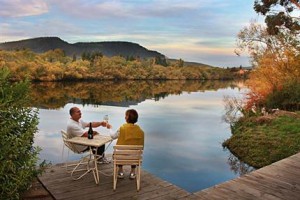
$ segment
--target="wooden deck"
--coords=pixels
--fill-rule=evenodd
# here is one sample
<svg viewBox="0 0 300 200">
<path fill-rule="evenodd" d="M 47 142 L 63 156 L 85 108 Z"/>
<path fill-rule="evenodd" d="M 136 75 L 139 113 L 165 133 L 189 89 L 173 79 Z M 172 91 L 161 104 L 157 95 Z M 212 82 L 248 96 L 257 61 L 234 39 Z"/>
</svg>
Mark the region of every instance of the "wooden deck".
<svg viewBox="0 0 300 200">
<path fill-rule="evenodd" d="M 209 200 L 214 199 L 232 199 L 236 200 L 243 199 L 251 200 L 255 199 L 268 200 L 295 200 L 300 199 L 300 153 L 299 153 L 290 157 L 277 162 L 248 174 L 243 176 L 195 193 L 200 199 L 205 199 Z"/>
<path fill-rule="evenodd" d="M 81 179 L 76 181 L 71 179 L 70 174 L 66 173 L 62 163 L 49 168 L 39 179 L 42 183 L 55 199 L 70 199 L 74 200 L 78 199 L 81 200 L 104 199 L 108 200 L 113 199 L 115 200 L 120 199 L 166 199 L 174 199 L 191 196 L 191 194 L 180 188 L 158 178 L 143 170 L 142 172 L 141 185 L 141 189 L 138 193 L 136 190 L 136 180 L 131 180 L 127 177 L 118 181 L 116 191 L 113 191 L 113 180 L 112 176 L 113 168 L 112 164 L 100 164 L 99 166 L 102 172 L 107 175 L 100 174 L 100 181 L 99 185 L 96 185 L 92 173 L 90 173 Z M 128 174 L 128 168 L 124 167 L 125 175 Z"/>
<path fill-rule="evenodd" d="M 93 176 L 91 173 L 80 180 L 75 181 L 71 179 L 69 175 L 62 166 L 62 164 L 53 166 L 45 171 L 46 172 L 38 178 L 55 199 L 70 199 L 74 200 L 78 199 L 82 200 L 97 199 L 126 199 L 177 199 L 181 200 L 186 199 L 204 199 L 208 200 L 215 199 L 232 199 L 236 200 L 241 199 L 282 199 L 289 200 L 300 199 L 300 153 L 258 170 L 246 175 L 226 182 L 204 190 L 194 193 L 190 193 L 174 185 L 152 175 L 146 171 L 142 171 L 141 189 L 138 193 L 136 190 L 136 182 L 127 178 L 118 181 L 116 192 L 112 188 L 112 164 L 103 164 L 99 165 L 102 172 L 109 176 L 100 174 L 100 181 L 99 186 L 95 184 Z"/>
</svg>

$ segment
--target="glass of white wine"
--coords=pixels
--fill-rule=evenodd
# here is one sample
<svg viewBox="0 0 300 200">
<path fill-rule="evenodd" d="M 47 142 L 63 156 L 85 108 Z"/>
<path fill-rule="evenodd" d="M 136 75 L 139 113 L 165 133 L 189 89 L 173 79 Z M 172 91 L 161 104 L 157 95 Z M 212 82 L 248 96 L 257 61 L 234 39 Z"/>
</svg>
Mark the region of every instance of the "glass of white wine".
<svg viewBox="0 0 300 200">
<path fill-rule="evenodd" d="M 108 123 L 109 117 L 108 115 L 104 115 L 103 119 L 106 123 L 107 121 Z"/>
<path fill-rule="evenodd" d="M 103 119 L 107 124 L 109 120 L 109 116 L 108 115 L 104 115 Z"/>
</svg>

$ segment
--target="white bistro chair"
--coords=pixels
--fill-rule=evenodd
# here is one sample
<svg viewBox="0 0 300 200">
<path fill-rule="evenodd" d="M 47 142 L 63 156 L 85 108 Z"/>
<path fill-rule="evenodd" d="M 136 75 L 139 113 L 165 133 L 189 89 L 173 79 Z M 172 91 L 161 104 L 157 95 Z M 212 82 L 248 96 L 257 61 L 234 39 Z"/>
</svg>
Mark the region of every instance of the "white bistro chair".
<svg viewBox="0 0 300 200">
<path fill-rule="evenodd" d="M 93 162 L 92 157 L 93 156 L 94 156 L 92 151 L 91 149 L 89 150 L 87 155 L 82 156 L 82 158 L 78 161 L 74 163 L 69 163 L 68 158 L 70 149 L 73 153 L 78 154 L 85 154 L 88 152 L 84 152 L 78 151 L 75 144 L 68 142 L 67 138 L 68 139 L 70 139 L 70 137 L 66 131 L 62 130 L 61 131 L 61 132 L 63 140 L 65 146 L 67 146 L 69 151 L 68 152 L 66 164 L 65 166 L 68 173 L 71 173 L 71 176 L 73 180 L 78 180 L 82 178 L 84 176 L 91 171 L 95 172 L 93 170 L 90 166 L 90 163 Z M 64 151 L 64 147 L 63 145 L 63 150 L 62 155 Z"/>
</svg>

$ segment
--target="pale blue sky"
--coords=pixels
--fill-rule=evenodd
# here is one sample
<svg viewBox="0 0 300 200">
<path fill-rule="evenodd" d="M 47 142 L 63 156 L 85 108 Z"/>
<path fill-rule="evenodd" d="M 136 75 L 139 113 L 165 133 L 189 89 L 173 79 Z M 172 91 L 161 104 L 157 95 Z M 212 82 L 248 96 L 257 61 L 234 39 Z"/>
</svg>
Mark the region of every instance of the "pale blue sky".
<svg viewBox="0 0 300 200">
<path fill-rule="evenodd" d="M 128 41 L 137 43 L 151 50 L 156 50 L 170 58 L 174 58 L 203 63 L 220 67 L 245 66 L 249 65 L 247 56 L 237 57 L 234 53 L 236 36 L 241 29 L 254 19 L 261 21 L 263 18 L 255 13 L 253 9 L 254 0 L 91 0 L 87 1 L 81 0 L 0 0 L 0 42 L 4 42 L 25 39 L 34 37 L 57 36 L 70 43 L 81 42 L 116 41 Z"/>
</svg>

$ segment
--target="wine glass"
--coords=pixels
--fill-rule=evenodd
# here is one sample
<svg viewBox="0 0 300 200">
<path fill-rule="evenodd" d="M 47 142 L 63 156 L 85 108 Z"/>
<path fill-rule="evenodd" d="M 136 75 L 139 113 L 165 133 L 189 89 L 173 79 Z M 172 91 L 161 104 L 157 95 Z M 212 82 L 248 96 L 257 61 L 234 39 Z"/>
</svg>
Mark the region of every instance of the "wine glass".
<svg viewBox="0 0 300 200">
<path fill-rule="evenodd" d="M 107 123 L 108 123 L 109 117 L 108 115 L 104 115 L 103 120 Z"/>
<path fill-rule="evenodd" d="M 104 115 L 103 119 L 108 125 L 109 117 L 108 115 Z M 107 128 L 107 125 L 106 126 Z"/>
</svg>

